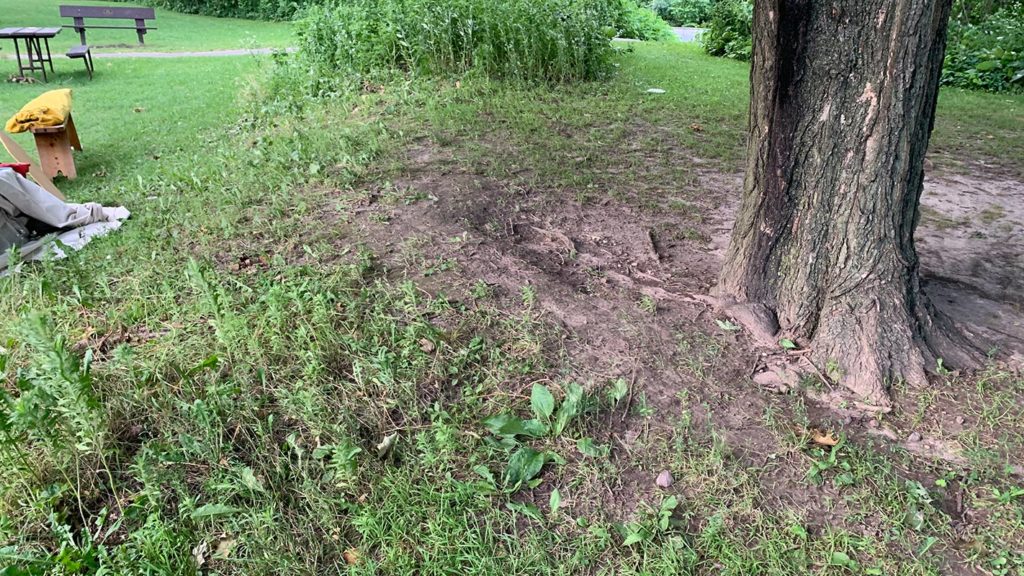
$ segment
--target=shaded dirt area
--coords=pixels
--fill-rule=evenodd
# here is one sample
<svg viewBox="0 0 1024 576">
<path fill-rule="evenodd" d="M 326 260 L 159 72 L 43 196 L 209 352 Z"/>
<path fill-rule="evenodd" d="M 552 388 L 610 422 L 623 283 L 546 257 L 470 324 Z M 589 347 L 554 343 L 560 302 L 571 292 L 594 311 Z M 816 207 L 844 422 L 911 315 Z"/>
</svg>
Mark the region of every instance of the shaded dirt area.
<svg viewBox="0 0 1024 576">
<path fill-rule="evenodd" d="M 922 220 L 917 236 L 923 271 L 928 280 L 927 289 L 936 305 L 963 325 L 974 327 L 990 349 L 996 349 L 1011 355 L 1024 353 L 1024 184 L 1011 178 L 982 179 L 966 176 L 944 175 L 927 181 L 922 204 Z"/>
<path fill-rule="evenodd" d="M 630 405 L 651 407 L 651 418 L 615 418 L 604 434 L 619 470 L 614 480 L 596 478 L 581 480 L 596 500 L 590 504 L 617 519 L 628 518 L 657 491 L 653 480 L 663 466 L 664 450 L 648 450 L 672 442 L 681 415 L 698 424 L 699 444 L 709 444 L 712 431 L 720 435 L 739 459 L 762 469 L 760 477 L 769 505 L 798 510 L 821 529 L 846 516 L 844 500 L 833 485 L 811 486 L 805 478 L 809 458 L 767 423 L 769 412 L 794 422 L 799 436 L 811 426 L 840 431 L 852 438 L 874 438 L 934 461 L 965 462 L 956 434 L 979 423 L 957 407 L 956 398 L 936 399 L 927 421 L 909 419 L 920 402 L 919 391 L 897 390 L 895 416 L 889 420 L 812 404 L 805 409 L 788 391 L 761 389 L 752 378 L 763 354 L 740 332 L 722 328 L 712 308 L 700 299 L 714 283 L 727 242 L 742 178 L 694 164 L 691 183 L 682 185 L 677 196 L 645 199 L 641 208 L 628 200 L 606 198 L 580 203 L 564 190 L 535 188 L 467 171 L 447 150 L 423 143 L 410 152 L 402 175 L 385 187 L 370 189 L 342 208 L 337 218 L 350 221 L 355 240 L 366 245 L 397 275 L 414 279 L 428 290 L 468 301 L 482 280 L 499 308 L 515 313 L 536 309 L 562 326 L 562 339 L 556 351 L 566 376 L 597 388 L 619 377 L 631 383 Z M 929 288 L 938 304 L 957 320 L 980 325 L 980 331 L 1004 351 L 1020 350 L 1024 335 L 1021 322 L 1022 233 L 1024 185 L 1011 181 L 983 182 L 958 176 L 929 181 L 919 241 Z M 970 513 L 953 490 L 941 504 L 969 523 Z M 867 535 L 881 529 L 868 517 L 845 527 Z M 828 398 L 830 391 L 819 382 L 803 383 L 813 396 Z M 932 471 L 903 469 L 900 473 L 932 483 Z"/>
</svg>

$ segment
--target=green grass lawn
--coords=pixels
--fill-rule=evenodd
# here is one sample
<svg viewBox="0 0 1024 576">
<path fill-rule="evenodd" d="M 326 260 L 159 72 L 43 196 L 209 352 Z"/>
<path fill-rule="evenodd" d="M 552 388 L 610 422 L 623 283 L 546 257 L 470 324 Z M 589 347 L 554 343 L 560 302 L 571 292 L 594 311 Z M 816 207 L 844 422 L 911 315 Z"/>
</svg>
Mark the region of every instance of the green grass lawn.
<svg viewBox="0 0 1024 576">
<path fill-rule="evenodd" d="M 73 90 L 74 115 L 84 151 L 76 155 L 76 165 L 80 178 L 73 182 L 58 177 L 57 184 L 72 197 L 97 194 L 104 201 L 138 203 L 143 199 L 137 185 L 160 171 L 170 158 L 195 153 L 220 129 L 225 129 L 238 121 L 237 95 L 242 79 L 257 69 L 257 57 L 220 57 L 181 59 L 116 59 L 97 62 L 96 78 L 90 81 L 83 71 L 61 74 L 58 80 L 46 86 L 35 84 L 14 84 L 5 86 L 0 98 L 0 108 L 5 119 L 22 105 L 45 89 L 67 87 Z M 30 154 L 35 155 L 34 139 L 27 133 L 13 136 Z M 134 196 L 124 199 L 125 183 L 136 183 L 127 189 Z"/>
<path fill-rule="evenodd" d="M 742 166 L 748 71 L 744 64 L 706 57 L 691 45 L 638 45 L 617 57 L 618 73 L 608 82 L 569 87 L 508 87 L 473 78 L 399 81 L 361 93 L 307 101 L 301 111 L 234 97 L 264 60 L 241 58 L 99 61 L 95 81 L 71 69 L 49 85 L 5 85 L 0 93 L 4 116 L 46 87 L 74 87 L 76 120 L 85 150 L 76 157 L 80 178 L 57 183 L 74 199 L 126 205 L 134 214 L 121 231 L 66 259 L 31 264 L 0 280 L 0 359 L 7 426 L 0 429 L 0 563 L 49 573 L 184 574 L 889 574 L 928 576 L 959 570 L 1014 576 L 1024 570 L 1024 491 L 1008 468 L 1024 447 L 1020 380 L 997 372 L 967 386 L 952 379 L 928 401 L 956 392 L 973 429 L 957 438 L 969 448 L 966 463 L 934 463 L 870 438 L 847 438 L 834 451 L 809 446 L 795 429 L 820 421 L 800 394 L 770 396 L 762 413 L 735 430 L 717 427 L 710 402 L 761 394 L 717 367 L 731 348 L 720 334 L 686 329 L 678 335 L 677 378 L 702 385 L 681 389 L 672 408 L 654 406 L 642 382 L 582 375 L 566 350 L 566 333 L 544 312 L 531 285 L 505 299 L 423 254 L 398 266 L 385 245 L 364 245 L 349 220 L 386 183 L 417 176 L 408 152 L 427 145 L 452 158 L 449 170 L 529 194 L 557 194 L 563 202 L 653 211 L 680 186 L 702 193 L 698 167 L 734 174 Z M 1024 155 L 1024 98 L 943 91 L 933 154 L 950 171 L 980 161 L 1013 172 Z M 494 414 L 532 418 L 532 434 L 495 433 Z M 387 208 L 430 200 L 395 190 L 374 200 Z M 676 476 L 673 490 L 655 490 L 652 477 L 664 467 Z M 956 523 L 958 501 L 973 512 L 969 534 Z M 750 455 L 743 437 L 772 444 L 771 453 Z M 639 302 L 634 315 L 650 319 L 654 312 Z"/>
<path fill-rule="evenodd" d="M 147 33 L 144 46 L 138 46 L 135 30 L 89 30 L 86 38 L 96 53 L 142 51 L 170 52 L 249 48 L 255 47 L 284 48 L 293 44 L 291 24 L 224 18 L 218 18 L 181 14 L 157 8 L 154 25 L 157 29 Z M 60 18 L 58 6 L 63 4 L 78 5 L 103 5 L 126 6 L 118 2 L 46 0 L 0 0 L 0 13 L 4 14 L 2 27 L 30 26 L 51 27 L 71 24 L 72 20 Z M 51 50 L 55 57 L 55 64 L 65 60 L 62 55 L 69 47 L 80 43 L 78 36 L 73 29 L 64 29 L 51 43 Z M 87 19 L 85 24 L 134 26 L 134 22 L 113 20 L 109 21 Z M 5 40 L 0 53 L 1 57 L 13 57 L 14 50 L 12 41 Z M 14 64 L 0 59 L 0 64 L 9 68 Z"/>
</svg>

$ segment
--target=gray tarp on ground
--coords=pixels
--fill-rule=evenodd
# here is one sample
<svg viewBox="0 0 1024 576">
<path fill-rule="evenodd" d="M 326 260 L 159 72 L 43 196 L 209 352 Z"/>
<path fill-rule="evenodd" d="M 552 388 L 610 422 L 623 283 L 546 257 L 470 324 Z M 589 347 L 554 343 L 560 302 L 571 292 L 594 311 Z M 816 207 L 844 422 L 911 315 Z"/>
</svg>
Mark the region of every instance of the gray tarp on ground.
<svg viewBox="0 0 1024 576">
<path fill-rule="evenodd" d="M 95 203 L 74 204 L 61 201 L 10 168 L 0 168 L 0 242 L 3 252 L 0 256 L 0 270 L 7 269 L 10 243 L 20 244 L 21 260 L 42 259 L 47 253 L 59 258 L 64 256 L 62 245 L 78 251 L 93 238 L 105 234 L 120 227 L 122 221 L 131 215 L 125 207 L 107 208 Z M 56 231 L 43 237 L 32 237 L 29 229 L 34 227 L 30 219 Z M 18 242 L 17 237 L 26 242 Z"/>
</svg>

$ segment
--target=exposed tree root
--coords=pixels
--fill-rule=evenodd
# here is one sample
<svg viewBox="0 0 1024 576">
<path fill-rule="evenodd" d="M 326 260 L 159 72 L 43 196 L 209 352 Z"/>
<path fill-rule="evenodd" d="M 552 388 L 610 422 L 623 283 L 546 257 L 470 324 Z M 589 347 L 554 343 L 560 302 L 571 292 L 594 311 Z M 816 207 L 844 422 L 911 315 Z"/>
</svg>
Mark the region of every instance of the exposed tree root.
<svg viewBox="0 0 1024 576">
<path fill-rule="evenodd" d="M 923 387 L 929 383 L 929 372 L 958 369 L 973 369 L 980 365 L 984 356 L 976 343 L 949 319 L 932 308 L 923 294 L 919 294 L 912 305 L 908 305 L 898 297 L 883 298 L 859 294 L 854 298 L 834 299 L 823 309 L 812 333 L 804 333 L 794 326 L 779 327 L 774 312 L 763 303 L 731 303 L 719 309 L 743 327 L 759 346 L 782 353 L 778 339 L 785 338 L 799 343 L 806 352 L 802 354 L 786 354 L 786 361 L 766 361 L 766 370 L 757 374 L 754 381 L 769 388 L 792 387 L 792 372 L 808 373 L 828 383 L 840 385 L 853 394 L 853 399 L 867 408 L 888 410 L 891 405 L 890 391 L 893 384 L 900 382 Z"/>
</svg>

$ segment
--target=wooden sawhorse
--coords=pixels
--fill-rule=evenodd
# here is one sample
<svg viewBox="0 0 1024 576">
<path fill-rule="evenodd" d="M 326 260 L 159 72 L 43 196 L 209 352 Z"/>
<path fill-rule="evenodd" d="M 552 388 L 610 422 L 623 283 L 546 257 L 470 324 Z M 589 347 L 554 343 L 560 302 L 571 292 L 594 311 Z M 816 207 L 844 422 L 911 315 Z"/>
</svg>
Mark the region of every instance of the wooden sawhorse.
<svg viewBox="0 0 1024 576">
<path fill-rule="evenodd" d="M 36 128 L 30 129 L 34 136 L 42 170 L 51 179 L 62 173 L 69 180 L 77 178 L 77 173 L 71 149 L 81 151 L 82 147 L 71 115 L 69 114 L 64 124 L 56 126 Z"/>
</svg>

